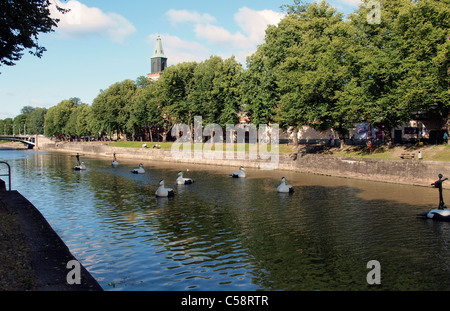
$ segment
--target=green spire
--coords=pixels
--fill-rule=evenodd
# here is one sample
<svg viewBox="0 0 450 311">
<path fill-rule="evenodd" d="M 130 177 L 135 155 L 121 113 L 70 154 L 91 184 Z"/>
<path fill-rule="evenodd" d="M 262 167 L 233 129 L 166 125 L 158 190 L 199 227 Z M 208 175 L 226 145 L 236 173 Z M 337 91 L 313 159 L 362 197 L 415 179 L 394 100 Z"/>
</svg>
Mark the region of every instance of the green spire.
<svg viewBox="0 0 450 311">
<path fill-rule="evenodd" d="M 158 37 L 156 41 L 156 44 L 153 56 L 150 58 L 167 58 L 164 53 L 163 47 L 162 46 L 162 42 L 160 37 L 158 34 Z"/>
</svg>

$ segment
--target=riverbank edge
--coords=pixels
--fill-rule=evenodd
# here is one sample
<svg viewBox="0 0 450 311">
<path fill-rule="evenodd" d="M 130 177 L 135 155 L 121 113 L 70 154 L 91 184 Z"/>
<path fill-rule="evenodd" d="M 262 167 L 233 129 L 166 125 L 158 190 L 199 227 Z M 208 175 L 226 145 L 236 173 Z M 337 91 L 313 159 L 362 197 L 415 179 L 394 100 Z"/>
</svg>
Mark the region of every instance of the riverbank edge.
<svg viewBox="0 0 450 311">
<path fill-rule="evenodd" d="M 438 179 L 438 174 L 450 177 L 450 164 L 445 161 L 430 161 L 410 159 L 366 159 L 315 154 L 305 154 L 300 152 L 295 154 L 279 153 L 275 169 L 279 170 L 346 178 L 359 179 L 372 181 L 430 187 L 431 183 Z M 175 163 L 183 163 L 228 166 L 237 167 L 242 166 L 250 168 L 264 169 L 270 166 L 274 158 L 264 159 L 259 155 L 255 158 L 249 158 L 249 153 L 241 154 L 235 152 L 232 158 L 229 154 L 212 151 L 212 157 L 206 158 L 204 154 L 197 158 L 193 152 L 184 157 L 177 156 L 170 150 L 161 149 L 114 147 L 104 142 L 75 142 L 55 143 L 51 142 L 40 146 L 39 150 L 43 151 L 69 153 L 74 154 L 79 153 L 88 157 L 113 158 L 114 152 L 120 162 L 120 158 L 139 161 L 159 161 Z M 444 188 L 450 189 L 450 183 L 444 184 Z"/>
<path fill-rule="evenodd" d="M 30 267 L 34 273 L 34 279 L 31 291 L 104 291 L 100 285 L 84 266 L 80 262 L 80 284 L 67 284 L 67 277 L 68 273 L 73 270 L 73 267 L 67 268 L 67 264 L 73 260 L 78 261 L 63 241 L 50 225 L 38 209 L 21 194 L 17 191 L 0 191 L 0 208 L 7 212 L 15 215 L 19 225 L 24 241 L 17 241 L 27 245 Z"/>
</svg>

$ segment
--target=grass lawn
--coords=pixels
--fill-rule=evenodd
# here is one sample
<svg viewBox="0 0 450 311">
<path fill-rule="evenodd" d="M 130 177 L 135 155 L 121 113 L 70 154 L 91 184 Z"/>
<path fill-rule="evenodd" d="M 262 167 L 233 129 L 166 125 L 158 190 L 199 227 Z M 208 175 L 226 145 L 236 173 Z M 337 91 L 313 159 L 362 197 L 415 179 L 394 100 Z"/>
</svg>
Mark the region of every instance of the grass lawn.
<svg viewBox="0 0 450 311">
<path fill-rule="evenodd" d="M 160 143 L 158 142 L 145 142 L 120 141 L 116 142 L 113 142 L 108 145 L 116 147 L 137 148 L 142 148 L 142 144 L 147 144 L 147 148 L 153 148 L 154 145 L 158 144 L 161 149 L 172 149 L 173 142 Z M 284 144 L 280 144 L 278 148 L 280 153 L 292 153 L 292 146 Z M 241 148 L 245 148 L 245 151 L 249 151 L 249 144 L 233 144 L 235 152 L 239 146 L 241 152 Z M 211 150 L 216 150 L 215 146 L 213 144 L 210 149 L 209 146 L 204 146 L 208 144 L 204 142 L 202 148 L 206 149 L 207 148 Z M 228 149 L 228 144 L 223 144 L 223 151 L 230 151 L 234 149 Z M 267 147 L 267 151 L 272 152 L 270 151 L 276 152 L 276 150 L 271 150 L 270 145 Z M 191 145 L 192 150 L 194 150 L 194 144 Z"/>
<path fill-rule="evenodd" d="M 367 146 L 357 146 L 355 147 L 351 146 L 345 147 L 342 151 L 338 148 L 328 149 L 326 153 L 335 156 L 340 156 L 362 158 L 370 158 L 393 159 L 400 159 L 401 153 L 415 153 L 417 158 L 418 151 L 422 151 L 423 160 L 440 161 L 450 161 L 450 147 L 449 143 L 444 145 L 426 145 L 422 146 L 416 145 L 406 146 L 394 146 L 390 147 L 384 146 L 374 147 L 372 154 Z"/>
<path fill-rule="evenodd" d="M 417 159 L 417 153 L 422 150 L 423 160 L 442 161 L 450 161 L 450 147 L 449 143 L 444 145 L 426 145 L 422 146 L 414 145 L 409 146 L 405 145 L 388 147 L 389 146 L 374 146 L 372 154 L 367 146 L 347 146 L 343 149 L 337 148 L 327 148 L 321 153 L 326 155 L 361 158 L 390 159 L 400 159 L 401 153 L 415 153 Z M 144 143 L 147 144 L 147 148 L 151 148 L 156 144 L 160 145 L 162 149 L 166 149 L 170 150 L 173 146 L 173 142 L 162 143 L 154 142 L 142 142 L 121 141 L 110 143 L 110 146 L 132 148 L 141 148 Z M 279 153 L 292 153 L 293 149 L 292 145 L 280 144 L 278 148 Z M 236 151 L 238 147 L 243 148 L 243 144 L 234 144 L 234 150 Z M 249 144 L 244 144 L 245 151 L 249 151 Z M 209 150 L 209 149 L 205 142 L 202 147 Z M 224 143 L 224 151 L 227 150 L 228 145 Z M 215 150 L 215 146 L 213 145 L 210 150 Z M 268 151 L 272 151 L 269 144 Z M 192 151 L 194 148 L 194 144 L 191 145 Z"/>
</svg>

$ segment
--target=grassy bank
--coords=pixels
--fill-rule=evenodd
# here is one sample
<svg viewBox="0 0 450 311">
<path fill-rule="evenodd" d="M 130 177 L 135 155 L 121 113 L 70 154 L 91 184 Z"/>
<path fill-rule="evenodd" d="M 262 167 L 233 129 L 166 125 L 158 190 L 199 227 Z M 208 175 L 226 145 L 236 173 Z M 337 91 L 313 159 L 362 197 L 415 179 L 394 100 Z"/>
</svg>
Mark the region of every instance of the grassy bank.
<svg viewBox="0 0 450 311">
<path fill-rule="evenodd" d="M 170 150 L 174 144 L 171 142 L 162 143 L 150 142 L 139 142 L 123 141 L 119 141 L 110 143 L 110 146 L 118 147 L 135 148 L 142 148 L 142 144 L 146 144 L 146 148 L 152 148 L 156 145 L 160 145 L 160 149 L 166 149 Z M 239 147 L 239 151 L 241 151 L 243 147 L 248 153 L 250 145 L 248 144 L 233 144 L 233 148 L 230 148 L 229 144 L 223 144 L 223 151 L 233 151 L 231 150 L 237 151 Z M 292 146 L 285 144 L 279 144 L 279 153 L 292 153 Z M 215 151 L 215 145 L 209 146 L 208 147 L 208 143 L 203 143 L 202 148 Z M 276 150 L 271 150 L 269 144 L 268 151 L 272 151 L 276 152 Z M 192 144 L 190 149 L 194 150 L 194 144 Z"/>
<path fill-rule="evenodd" d="M 423 160 L 436 161 L 450 161 L 450 145 L 446 144 L 447 145 L 428 145 L 420 146 L 416 145 L 408 146 L 394 146 L 390 147 L 386 146 L 379 146 L 373 148 L 372 152 L 370 152 L 369 148 L 365 146 L 349 146 L 342 149 L 335 148 L 326 150 L 322 153 L 334 156 L 338 156 L 362 158 L 396 159 L 401 159 L 401 155 L 405 153 L 414 153 L 417 160 L 417 155 L 421 150 Z"/>
<path fill-rule="evenodd" d="M 324 150 L 317 152 L 320 154 L 335 156 L 362 158 L 387 159 L 401 159 L 401 155 L 405 153 L 414 153 L 416 156 L 420 150 L 422 153 L 423 160 L 438 161 L 450 161 L 450 147 L 449 143 L 444 145 L 426 145 L 422 146 L 414 145 L 409 146 L 405 145 L 399 146 L 375 146 L 371 153 L 367 146 L 347 146 L 344 148 L 330 148 L 326 147 Z M 130 148 L 142 148 L 142 144 L 146 144 L 146 148 L 153 148 L 154 145 L 159 145 L 161 149 L 166 149 L 170 150 L 173 146 L 172 142 L 163 143 L 143 142 L 120 141 L 110 143 L 110 146 Z M 279 144 L 279 153 L 292 153 L 294 149 L 292 145 L 284 144 Z M 235 152 L 238 147 L 243 148 L 242 144 L 233 144 Z M 245 151 L 249 151 L 249 144 L 245 144 Z M 224 150 L 233 150 L 227 149 L 229 146 L 224 143 Z M 202 147 L 210 149 L 205 142 Z M 214 144 L 211 149 L 215 151 Z M 192 144 L 192 151 L 194 147 Z"/>
</svg>

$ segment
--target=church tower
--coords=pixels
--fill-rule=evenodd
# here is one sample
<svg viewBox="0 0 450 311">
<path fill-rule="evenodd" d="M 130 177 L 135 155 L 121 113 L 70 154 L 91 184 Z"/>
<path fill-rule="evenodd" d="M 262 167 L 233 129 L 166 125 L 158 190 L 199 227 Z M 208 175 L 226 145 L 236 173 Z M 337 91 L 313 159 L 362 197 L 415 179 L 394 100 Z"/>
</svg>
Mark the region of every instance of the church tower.
<svg viewBox="0 0 450 311">
<path fill-rule="evenodd" d="M 162 73 L 167 66 L 167 58 L 164 53 L 160 36 L 157 37 L 154 53 L 152 57 L 151 58 L 151 73 L 146 76 L 150 80 L 156 81 L 157 80 L 161 77 Z"/>
</svg>

